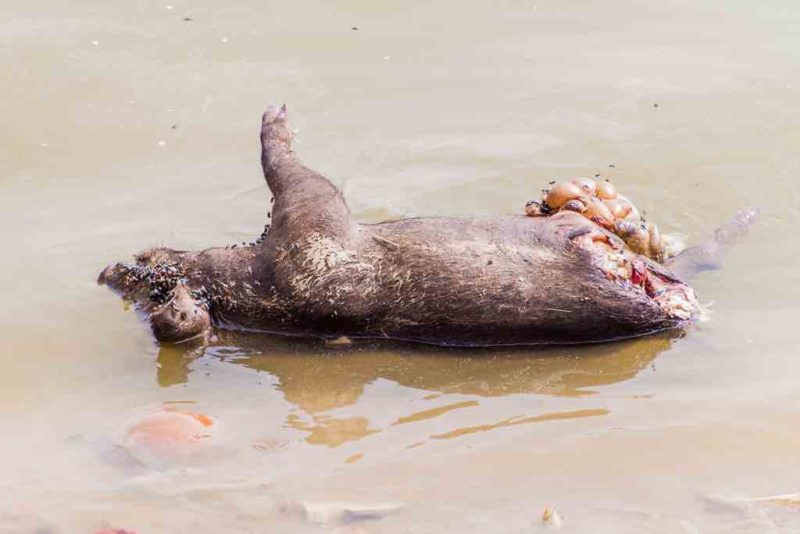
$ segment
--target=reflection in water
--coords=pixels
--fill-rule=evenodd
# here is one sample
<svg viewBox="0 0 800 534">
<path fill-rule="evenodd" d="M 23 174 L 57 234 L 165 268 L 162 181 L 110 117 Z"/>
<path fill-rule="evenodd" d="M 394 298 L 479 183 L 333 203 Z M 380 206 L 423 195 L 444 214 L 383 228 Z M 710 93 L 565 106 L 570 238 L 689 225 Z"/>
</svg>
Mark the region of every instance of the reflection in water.
<svg viewBox="0 0 800 534">
<path fill-rule="evenodd" d="M 447 349 L 390 342 L 356 341 L 351 345 L 333 347 L 316 340 L 302 340 L 273 336 L 223 332 L 215 341 L 207 345 L 185 344 L 161 347 L 158 357 L 158 383 L 165 387 L 188 381 L 192 362 L 198 357 L 211 352 L 221 359 L 276 376 L 286 399 L 309 413 L 325 411 L 355 403 L 362 393 L 365 385 L 381 378 L 406 386 L 433 392 L 468 394 L 482 396 L 500 396 L 517 393 L 534 393 L 564 396 L 592 395 L 593 388 L 630 379 L 663 352 L 669 350 L 680 331 L 622 342 L 583 346 L 483 349 Z"/>
<path fill-rule="evenodd" d="M 317 414 L 312 416 L 312 423 L 303 422 L 296 414 L 292 413 L 287 416 L 287 425 L 292 428 L 310 432 L 305 441 L 310 444 L 320 444 L 335 447 L 349 441 L 355 441 L 368 435 L 380 432 L 379 429 L 369 427 L 369 420 L 364 417 L 336 418 L 328 415 Z"/>
<path fill-rule="evenodd" d="M 157 367 L 157 380 L 159 385 L 163 387 L 167 387 L 187 382 L 191 363 L 204 354 L 206 346 L 203 342 L 195 340 L 191 340 L 177 345 L 162 345 L 159 349 Z"/>
<path fill-rule="evenodd" d="M 367 385 L 381 378 L 406 387 L 432 392 L 425 399 L 451 394 L 491 397 L 519 394 L 540 394 L 564 397 L 588 396 L 594 393 L 594 388 L 630 379 L 662 353 L 669 350 L 680 333 L 671 333 L 623 342 L 590 346 L 451 350 L 392 342 L 357 341 L 348 345 L 331 345 L 319 340 L 303 340 L 273 336 L 223 332 L 209 344 L 196 343 L 161 347 L 158 358 L 158 383 L 165 387 L 188 382 L 194 362 L 198 357 L 213 358 L 271 374 L 286 399 L 298 408 L 286 416 L 286 427 L 307 432 L 306 443 L 335 447 L 382 431 L 368 418 L 360 415 L 334 416 L 331 411 L 357 404 Z M 600 416 L 610 413 L 605 407 L 533 415 L 516 414 L 494 423 L 469 426 L 429 436 L 434 439 L 446 439 L 501 428 L 546 421 Z M 478 399 L 459 400 L 398 417 L 387 426 L 396 426 L 433 419 L 452 412 L 478 407 Z"/>
<path fill-rule="evenodd" d="M 462 408 L 468 407 L 479 406 L 478 402 L 473 400 L 454 403 L 439 407 L 414 413 L 408 416 L 399 417 L 392 425 L 397 425 L 420 421 L 437 417 L 451 411 Z"/>
<path fill-rule="evenodd" d="M 569 412 L 560 412 L 548 413 L 537 416 L 523 417 L 515 417 L 509 418 L 494 424 L 476 426 L 461 428 L 445 433 L 432 435 L 431 439 L 448 439 L 470 434 L 489 431 L 499 428 L 548 421 L 561 420 L 606 415 L 611 412 L 606 409 L 591 409 L 587 410 L 577 410 Z"/>
</svg>

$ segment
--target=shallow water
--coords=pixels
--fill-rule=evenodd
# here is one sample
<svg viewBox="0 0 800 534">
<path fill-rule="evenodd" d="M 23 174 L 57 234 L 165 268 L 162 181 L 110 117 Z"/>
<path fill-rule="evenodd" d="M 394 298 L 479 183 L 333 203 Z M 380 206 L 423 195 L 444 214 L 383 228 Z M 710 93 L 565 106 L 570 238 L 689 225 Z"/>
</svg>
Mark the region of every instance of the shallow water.
<svg viewBox="0 0 800 534">
<path fill-rule="evenodd" d="M 731 500 L 800 491 L 798 317 L 800 243 L 795 235 L 800 197 L 800 11 L 795 2 L 501 1 L 479 5 L 451 2 L 241 2 L 222 8 L 207 2 L 64 2 L 0 2 L 0 205 L 3 251 L 0 257 L 0 359 L 0 533 L 73 533 L 112 527 L 156 532 L 528 532 L 548 505 L 560 512 L 567 532 L 797 532 L 800 521 L 791 507 Z M 355 215 L 366 222 L 407 215 L 496 214 L 517 212 L 549 180 L 599 173 L 610 178 L 665 228 L 698 239 L 742 206 L 759 205 L 765 214 L 720 272 L 704 274 L 695 283 L 703 302 L 713 303 L 711 319 L 681 336 L 662 336 L 591 347 L 466 351 L 366 342 L 345 346 L 225 333 L 209 348 L 159 348 L 134 312 L 93 280 L 104 265 L 156 244 L 188 249 L 251 240 L 264 227 L 268 197 L 259 170 L 257 128 L 265 104 L 286 101 L 302 158 L 343 187 Z M 175 401 L 218 418 L 217 445 L 189 464 L 138 465 L 113 446 L 127 420 Z"/>
</svg>

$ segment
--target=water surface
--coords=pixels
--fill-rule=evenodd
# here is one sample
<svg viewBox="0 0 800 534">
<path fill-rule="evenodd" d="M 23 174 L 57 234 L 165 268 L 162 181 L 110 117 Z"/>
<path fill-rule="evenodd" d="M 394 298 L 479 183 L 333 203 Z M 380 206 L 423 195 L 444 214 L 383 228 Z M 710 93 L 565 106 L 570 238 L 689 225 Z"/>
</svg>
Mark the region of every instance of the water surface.
<svg viewBox="0 0 800 534">
<path fill-rule="evenodd" d="M 546 505 L 559 510 L 567 532 L 765 532 L 798 530 L 796 511 L 773 504 L 748 505 L 729 500 L 800 491 L 798 353 L 800 146 L 800 9 L 791 1 L 593 1 L 405 2 L 238 2 L 222 8 L 209 2 L 77 2 L 32 0 L 0 3 L 0 232 L 4 249 L 0 257 L 0 359 L 0 533 L 85 533 L 112 526 L 141 532 L 530 532 Z M 208 348 L 159 348 L 134 312 L 93 280 L 104 265 L 156 244 L 188 249 L 252 240 L 263 229 L 269 196 L 260 174 L 257 136 L 260 113 L 268 103 L 287 102 L 301 157 L 343 188 L 356 217 L 365 222 L 400 216 L 516 213 L 548 180 L 598 174 L 610 178 L 665 229 L 699 239 L 742 206 L 757 205 L 765 211 L 759 224 L 732 254 L 724 271 L 702 275 L 695 284 L 703 301 L 712 305 L 711 319 L 686 333 L 590 347 L 465 351 L 365 342 L 349 346 L 226 333 Z M 215 451 L 190 465 L 137 465 L 121 459 L 112 442 L 130 418 L 176 401 L 217 418 L 221 426 Z M 393 509 L 383 517 L 345 524 L 336 503 Z M 286 502 L 308 505 L 305 518 Z"/>
</svg>

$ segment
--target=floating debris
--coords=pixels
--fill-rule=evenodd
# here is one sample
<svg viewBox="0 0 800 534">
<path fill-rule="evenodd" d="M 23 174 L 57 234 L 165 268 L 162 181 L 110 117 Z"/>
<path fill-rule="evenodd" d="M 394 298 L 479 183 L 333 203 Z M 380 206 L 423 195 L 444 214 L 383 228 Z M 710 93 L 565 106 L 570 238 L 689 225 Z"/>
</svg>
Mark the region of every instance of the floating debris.
<svg viewBox="0 0 800 534">
<path fill-rule="evenodd" d="M 563 521 L 560 515 L 555 509 L 548 507 L 544 509 L 544 510 L 541 516 L 541 523 L 545 526 L 549 528 L 557 528 L 562 527 Z"/>
<path fill-rule="evenodd" d="M 350 345 L 353 343 L 352 339 L 347 336 L 341 336 L 331 339 L 326 339 L 326 345 L 333 346 L 339 346 Z"/>
<path fill-rule="evenodd" d="M 123 431 L 119 443 L 132 457 L 149 464 L 151 460 L 159 460 L 182 456 L 197 451 L 199 446 L 211 437 L 216 423 L 214 419 L 201 413 L 163 408 L 158 411 L 140 417 L 130 422 Z"/>
</svg>

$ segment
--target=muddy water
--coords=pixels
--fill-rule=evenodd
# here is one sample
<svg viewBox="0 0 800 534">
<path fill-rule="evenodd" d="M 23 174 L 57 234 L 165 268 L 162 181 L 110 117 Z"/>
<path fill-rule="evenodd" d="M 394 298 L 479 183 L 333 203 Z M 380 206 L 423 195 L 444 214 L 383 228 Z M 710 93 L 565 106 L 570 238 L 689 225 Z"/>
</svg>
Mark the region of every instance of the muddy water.
<svg viewBox="0 0 800 534">
<path fill-rule="evenodd" d="M 737 500 L 800 491 L 800 371 L 798 203 L 800 199 L 800 10 L 792 1 L 621 1 L 435 2 L 241 2 L 221 8 L 208 2 L 27 2 L 0 3 L 0 223 L 3 251 L 0 255 L 0 359 L 0 533 L 87 533 L 108 526 L 142 532 L 528 532 L 548 505 L 560 512 L 567 532 L 765 532 L 800 529 L 796 509 Z M 611 178 L 665 228 L 698 239 L 743 205 L 760 205 L 765 215 L 722 272 L 705 274 L 695 284 L 703 301 L 712 304 L 711 319 L 686 333 L 606 345 L 531 350 L 461 351 L 368 343 L 343 346 L 226 333 L 209 347 L 159 348 L 133 311 L 93 281 L 103 265 L 157 244 L 194 248 L 249 240 L 262 231 L 268 197 L 258 170 L 258 116 L 268 102 L 288 103 L 301 156 L 344 188 L 356 216 L 365 222 L 406 215 L 515 213 L 547 180 L 598 173 Z M 219 427 L 212 446 L 197 457 L 157 463 L 132 461 L 113 444 L 130 418 L 176 403 L 215 417 Z"/>
</svg>

